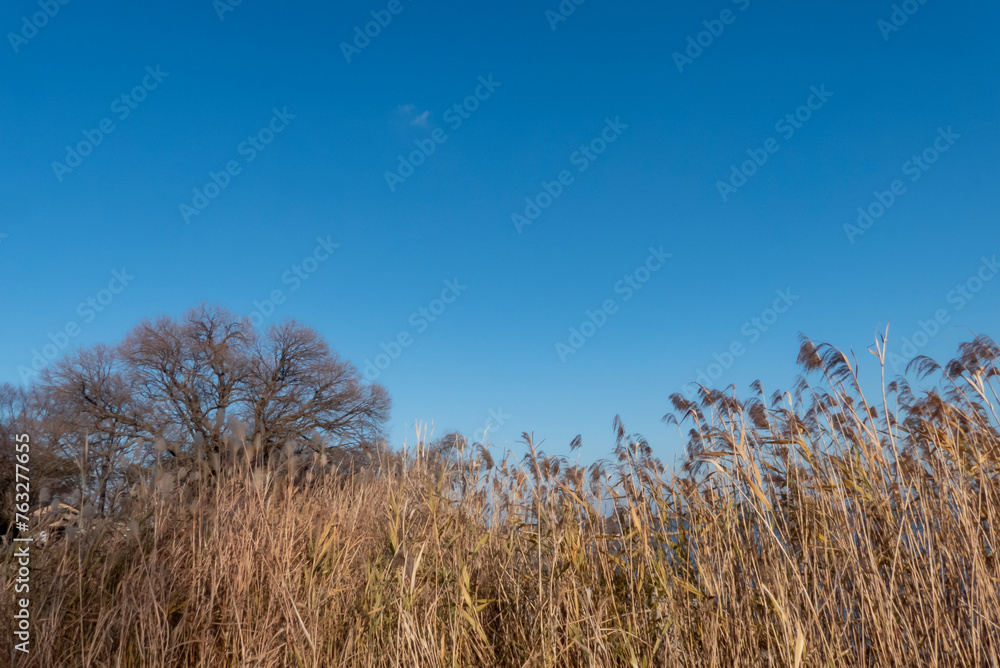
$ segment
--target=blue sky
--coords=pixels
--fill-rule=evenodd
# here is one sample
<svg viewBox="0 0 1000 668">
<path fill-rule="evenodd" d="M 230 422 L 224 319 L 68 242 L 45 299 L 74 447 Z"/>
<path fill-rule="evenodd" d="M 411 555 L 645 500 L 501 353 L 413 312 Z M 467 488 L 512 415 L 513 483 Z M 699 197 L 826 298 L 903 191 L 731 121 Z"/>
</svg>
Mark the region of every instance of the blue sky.
<svg viewBox="0 0 1000 668">
<path fill-rule="evenodd" d="M 571 438 L 583 434 L 585 460 L 606 455 L 612 445 L 611 420 L 618 413 L 669 462 L 680 451 L 677 431 L 660 423 L 670 396 L 703 373 L 743 391 L 757 377 L 770 389 L 792 384 L 798 332 L 862 352 L 889 322 L 891 351 L 947 356 L 970 331 L 995 335 L 1000 281 L 994 279 L 999 101 L 996 3 L 786 2 L 609 3 L 599 0 L 506 4 L 410 1 L 337 3 L 177 2 L 168 6 L 12 1 L 3 6 L 0 179 L 1 381 L 20 382 L 34 355 L 120 339 L 139 319 L 215 301 L 243 314 L 270 312 L 269 298 L 280 297 L 266 322 L 292 317 L 317 328 L 339 352 L 373 375 L 394 395 L 393 441 L 412 436 L 416 419 L 473 435 L 493 419 L 492 440 L 501 445 L 533 430 L 548 453 L 567 453 Z M 402 339 L 398 358 L 375 357 Z"/>
</svg>

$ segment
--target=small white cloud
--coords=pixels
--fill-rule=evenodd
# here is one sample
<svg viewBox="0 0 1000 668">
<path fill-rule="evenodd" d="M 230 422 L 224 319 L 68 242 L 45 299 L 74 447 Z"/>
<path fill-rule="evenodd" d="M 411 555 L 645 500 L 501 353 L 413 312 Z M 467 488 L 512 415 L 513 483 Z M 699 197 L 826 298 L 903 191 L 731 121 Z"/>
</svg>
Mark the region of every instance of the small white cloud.
<svg viewBox="0 0 1000 668">
<path fill-rule="evenodd" d="M 430 126 L 430 111 L 418 112 L 418 108 L 415 104 L 410 103 L 398 105 L 396 109 L 397 118 L 403 122 L 408 122 L 409 125 L 424 128 Z"/>
<path fill-rule="evenodd" d="M 416 126 L 423 127 L 427 127 L 429 119 L 429 111 L 424 111 L 424 112 L 415 117 L 411 122 L 411 124 Z"/>
</svg>

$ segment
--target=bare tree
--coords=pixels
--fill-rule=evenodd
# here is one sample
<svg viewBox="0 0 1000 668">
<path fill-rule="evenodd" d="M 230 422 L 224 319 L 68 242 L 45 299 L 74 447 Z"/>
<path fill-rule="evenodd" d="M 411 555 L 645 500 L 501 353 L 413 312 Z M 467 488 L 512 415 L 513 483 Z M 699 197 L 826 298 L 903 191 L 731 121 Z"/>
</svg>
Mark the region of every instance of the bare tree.
<svg viewBox="0 0 1000 668">
<path fill-rule="evenodd" d="M 5 534 L 8 526 L 13 520 L 14 496 L 16 489 L 15 468 L 18 439 L 22 434 L 28 435 L 30 451 L 31 493 L 32 500 L 38 499 L 41 488 L 46 487 L 53 493 L 65 493 L 73 487 L 75 470 L 71 462 L 60 456 L 58 452 L 44 446 L 59 436 L 61 426 L 48 420 L 49 416 L 42 401 L 42 393 L 3 383 L 0 387 L 0 504 L 0 535 Z"/>
<path fill-rule="evenodd" d="M 154 322 L 143 321 L 128 335 L 119 348 L 122 359 L 132 377 L 132 389 L 139 397 L 157 411 L 155 437 L 164 437 L 184 448 L 197 436 L 213 451 L 218 451 L 221 445 L 228 411 L 238 399 L 241 386 L 245 378 L 248 347 L 253 335 L 249 324 L 224 309 L 203 305 L 188 312 L 181 322 L 164 316 Z"/>
<path fill-rule="evenodd" d="M 136 390 L 134 377 L 123 363 L 118 350 L 104 345 L 97 345 L 71 354 L 43 371 L 38 406 L 48 431 L 48 442 L 53 450 L 75 464 L 80 491 L 96 493 L 94 501 L 101 514 L 107 507 L 109 487 L 122 480 L 122 470 L 129 464 L 141 462 L 145 455 L 142 444 L 161 433 L 154 404 L 144 399 Z"/>
<path fill-rule="evenodd" d="M 387 419 L 391 402 L 385 389 L 379 384 L 364 384 L 354 366 L 338 357 L 314 330 L 292 321 L 272 328 L 254 342 L 244 385 L 247 411 L 255 443 L 266 457 L 276 448 L 288 442 L 314 443 L 316 434 L 333 442 L 357 445 L 380 438 L 382 425 Z"/>
<path fill-rule="evenodd" d="M 85 473 L 84 486 L 97 494 L 102 509 L 108 488 L 126 465 L 140 463 L 152 454 L 151 444 L 159 442 L 172 457 L 199 458 L 220 452 L 245 431 L 257 461 L 266 461 L 286 445 L 317 450 L 357 447 L 379 438 L 392 402 L 383 386 L 365 383 L 354 366 L 338 357 L 315 330 L 292 321 L 257 332 L 248 322 L 219 307 L 201 306 L 187 312 L 181 320 L 164 317 L 137 325 L 117 348 L 100 345 L 75 352 L 43 372 L 38 395 L 53 433 L 53 443 L 74 458 Z"/>
</svg>

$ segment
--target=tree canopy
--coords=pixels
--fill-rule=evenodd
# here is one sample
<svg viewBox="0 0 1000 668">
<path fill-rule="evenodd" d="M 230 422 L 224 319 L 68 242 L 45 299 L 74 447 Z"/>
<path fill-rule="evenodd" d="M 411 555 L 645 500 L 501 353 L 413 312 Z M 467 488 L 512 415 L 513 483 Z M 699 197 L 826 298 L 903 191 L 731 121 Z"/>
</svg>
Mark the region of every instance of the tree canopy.
<svg viewBox="0 0 1000 668">
<path fill-rule="evenodd" d="M 179 319 L 166 316 L 138 323 L 118 345 L 96 345 L 79 349 L 43 370 L 36 385 L 24 389 L 5 388 L 5 413 L 18 414 L 18 429 L 32 429 L 34 440 L 46 442 L 52 450 L 90 471 L 87 484 L 101 490 L 101 501 L 110 479 L 123 477 L 127 466 L 145 461 L 155 450 L 161 457 L 193 459 L 207 458 L 223 450 L 234 431 L 248 446 L 248 457 L 263 464 L 279 452 L 312 450 L 318 454 L 362 448 L 380 441 L 392 402 L 383 385 L 365 382 L 354 365 L 340 357 L 315 330 L 292 320 L 263 329 L 219 306 L 203 305 L 190 310 Z"/>
</svg>

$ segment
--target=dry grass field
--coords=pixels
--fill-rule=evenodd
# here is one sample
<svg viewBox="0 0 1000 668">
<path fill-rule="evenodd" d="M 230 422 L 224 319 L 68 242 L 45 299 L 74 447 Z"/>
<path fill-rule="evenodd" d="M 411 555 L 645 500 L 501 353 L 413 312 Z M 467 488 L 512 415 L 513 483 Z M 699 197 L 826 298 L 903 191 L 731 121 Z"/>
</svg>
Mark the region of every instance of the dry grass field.
<svg viewBox="0 0 1000 668">
<path fill-rule="evenodd" d="M 526 433 L 523 458 L 463 442 L 445 451 L 422 440 L 401 451 L 370 451 L 367 465 L 346 473 L 325 462 L 288 454 L 264 467 L 250 466 L 240 434 L 229 434 L 223 457 L 160 466 L 122 492 L 107 516 L 84 511 L 76 525 L 32 554 L 33 649 L 16 666 L 258 666 L 970 666 L 1000 666 L 1000 566 L 997 561 L 1000 478 L 997 345 L 983 336 L 962 346 L 956 359 L 944 366 L 918 358 L 905 379 L 885 379 L 876 396 L 866 396 L 853 356 L 805 341 L 799 356 L 805 375 L 791 391 L 768 396 L 758 384 L 749 397 L 705 388 L 696 404 L 674 395 L 671 416 L 690 438 L 684 467 L 663 466 L 647 443 L 615 420 L 616 447 L 610 460 L 586 465 L 540 452 Z M 0 638 L 11 639 L 14 561 L 8 546 L 0 559 Z"/>
</svg>

